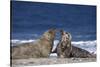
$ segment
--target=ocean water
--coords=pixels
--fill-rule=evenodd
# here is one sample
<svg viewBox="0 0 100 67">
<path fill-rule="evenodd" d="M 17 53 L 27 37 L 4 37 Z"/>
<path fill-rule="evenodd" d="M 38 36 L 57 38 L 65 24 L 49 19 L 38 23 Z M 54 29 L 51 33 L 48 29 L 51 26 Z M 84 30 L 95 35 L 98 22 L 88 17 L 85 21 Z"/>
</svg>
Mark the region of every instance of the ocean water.
<svg viewBox="0 0 100 67">
<path fill-rule="evenodd" d="M 80 5 L 66 4 L 62 4 L 52 3 L 54 4 L 48 3 L 33 2 L 15 1 L 11 1 L 11 43 L 12 43 L 11 45 L 15 44 L 18 45 L 20 43 L 32 42 L 41 37 L 44 32 L 51 28 L 62 29 L 66 31 L 66 32 L 70 32 L 72 36 L 72 44 L 81 48 L 88 50 L 89 52 L 93 52 L 96 53 L 96 21 L 96 6 L 88 5 Z M 55 48 L 60 39 L 60 33 L 58 32 L 57 31 L 56 36 L 54 43 L 54 47 L 53 50 Z"/>
</svg>

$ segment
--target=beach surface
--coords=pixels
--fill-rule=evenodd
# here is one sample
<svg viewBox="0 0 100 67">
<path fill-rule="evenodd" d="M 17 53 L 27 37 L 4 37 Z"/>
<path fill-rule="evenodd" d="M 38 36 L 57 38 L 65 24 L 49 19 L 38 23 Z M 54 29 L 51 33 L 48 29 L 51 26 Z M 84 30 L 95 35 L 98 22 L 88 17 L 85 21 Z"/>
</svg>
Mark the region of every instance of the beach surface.
<svg viewBox="0 0 100 67">
<path fill-rule="evenodd" d="M 60 64 L 76 63 L 81 63 L 92 62 L 96 62 L 96 58 L 57 58 L 57 54 L 55 53 L 51 53 L 49 57 L 50 58 L 36 58 L 22 59 L 11 59 L 11 66 L 14 67 L 21 67 L 34 66 L 45 65 Z M 97 54 L 96 51 L 96 40 L 92 41 L 83 41 L 73 42 L 71 43 L 75 46 L 79 46 L 78 47 L 86 50 L 91 53 Z M 15 41 L 12 41 L 12 43 L 15 43 L 13 44 L 12 45 L 16 44 L 17 43 L 24 43 L 22 42 L 26 43 L 28 41 L 22 41 L 16 40 L 18 41 L 13 40 Z M 59 41 L 57 40 L 55 40 L 54 43 L 53 49 L 51 50 L 55 50 L 56 47 Z M 29 40 L 28 42 L 35 42 L 33 40 Z"/>
<path fill-rule="evenodd" d="M 58 64 L 62 64 L 75 63 L 80 63 L 85 62 L 83 63 L 90 62 L 96 62 L 96 58 L 30 58 L 28 59 L 12 59 L 11 63 L 12 61 L 11 66 L 14 67 L 24 67 L 31 66 L 44 65 Z"/>
</svg>

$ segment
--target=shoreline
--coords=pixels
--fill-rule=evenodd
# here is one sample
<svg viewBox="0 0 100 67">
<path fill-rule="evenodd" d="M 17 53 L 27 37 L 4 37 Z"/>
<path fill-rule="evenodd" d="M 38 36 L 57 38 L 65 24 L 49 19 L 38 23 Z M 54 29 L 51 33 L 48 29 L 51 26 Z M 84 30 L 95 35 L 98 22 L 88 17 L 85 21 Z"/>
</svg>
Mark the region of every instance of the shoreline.
<svg viewBox="0 0 100 67">
<path fill-rule="evenodd" d="M 98 60 L 95 58 L 30 58 L 28 59 L 11 59 L 12 64 L 10 65 L 13 67 L 19 67 L 28 66 L 32 66 L 45 65 L 59 64 L 63 64 L 74 63 L 82 63 L 91 62 L 95 62 Z"/>
</svg>

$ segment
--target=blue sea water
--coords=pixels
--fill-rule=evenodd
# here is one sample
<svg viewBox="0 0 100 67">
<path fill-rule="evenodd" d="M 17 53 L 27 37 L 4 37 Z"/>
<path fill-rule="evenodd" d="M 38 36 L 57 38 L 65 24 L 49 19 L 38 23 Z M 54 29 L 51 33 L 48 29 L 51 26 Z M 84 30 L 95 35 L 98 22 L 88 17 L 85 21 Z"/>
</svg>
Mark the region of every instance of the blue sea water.
<svg viewBox="0 0 100 67">
<path fill-rule="evenodd" d="M 66 32 L 70 32 L 72 36 L 72 43 L 77 46 L 79 46 L 91 51 L 95 52 L 96 50 L 96 6 L 90 5 L 81 5 L 65 4 L 49 3 L 33 2 L 16 1 L 11 1 L 11 39 L 13 43 L 17 43 L 30 42 L 35 40 L 36 39 L 40 38 L 41 35 L 47 30 L 51 28 L 62 29 L 66 31 Z M 57 44 L 60 38 L 60 34 L 58 31 L 56 34 L 55 42 L 53 43 Z"/>
<path fill-rule="evenodd" d="M 96 6 L 82 5 L 63 4 L 59 4 L 53 3 L 54 4 L 48 3 L 32 2 L 16 1 L 11 1 L 11 30 L 12 28 L 11 35 L 11 39 L 34 39 L 38 38 L 47 30 L 51 28 L 62 29 L 66 31 L 66 32 L 70 32 L 72 36 L 72 40 L 75 41 L 83 41 L 92 40 L 96 40 Z M 59 39 L 59 31 L 56 36 L 56 39 Z"/>
</svg>

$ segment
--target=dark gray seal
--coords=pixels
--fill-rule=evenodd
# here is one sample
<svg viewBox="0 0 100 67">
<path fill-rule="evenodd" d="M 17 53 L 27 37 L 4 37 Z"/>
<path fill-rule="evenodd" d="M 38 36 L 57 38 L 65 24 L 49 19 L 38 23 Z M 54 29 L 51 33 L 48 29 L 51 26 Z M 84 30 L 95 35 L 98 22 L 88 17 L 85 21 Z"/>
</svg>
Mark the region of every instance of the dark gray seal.
<svg viewBox="0 0 100 67">
<path fill-rule="evenodd" d="M 93 54 L 92 54 L 89 52 L 83 49 L 72 45 L 71 42 L 72 37 L 71 34 L 62 30 L 60 31 L 61 33 L 61 39 L 58 44 L 56 48 L 53 52 L 53 53 L 57 53 L 58 57 L 61 58 L 69 58 L 73 57 L 78 58 L 94 58 L 97 56 Z"/>
<path fill-rule="evenodd" d="M 61 39 L 58 44 L 56 50 L 57 50 L 57 54 L 59 58 L 63 58 L 70 57 L 70 54 L 72 50 L 71 41 L 71 37 L 70 33 L 66 32 L 63 31 L 63 30 L 59 31 L 61 32 Z"/>
</svg>

